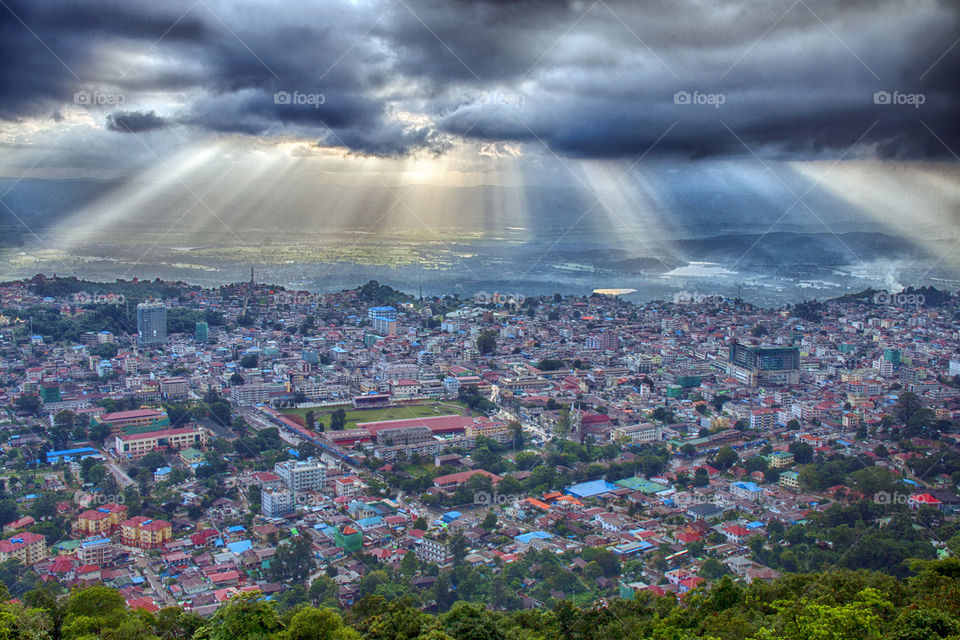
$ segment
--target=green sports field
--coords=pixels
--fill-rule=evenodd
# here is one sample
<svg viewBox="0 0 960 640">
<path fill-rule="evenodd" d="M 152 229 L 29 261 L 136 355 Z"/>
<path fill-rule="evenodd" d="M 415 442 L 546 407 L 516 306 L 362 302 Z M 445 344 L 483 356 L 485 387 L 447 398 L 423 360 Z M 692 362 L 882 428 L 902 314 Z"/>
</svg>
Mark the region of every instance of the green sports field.
<svg viewBox="0 0 960 640">
<path fill-rule="evenodd" d="M 357 410 L 348 405 L 342 406 L 346 413 L 345 429 L 353 429 L 357 427 L 357 423 L 439 416 L 456 414 L 463 415 L 470 415 L 470 410 L 458 402 L 445 402 L 443 403 L 426 403 L 414 405 L 406 405 L 386 408 Z M 313 410 L 317 422 L 323 422 L 325 428 L 329 430 L 330 422 L 330 416 L 338 407 L 321 407 L 312 409 L 306 408 L 286 409 L 281 412 L 285 415 L 299 417 L 305 420 L 306 412 Z"/>
</svg>

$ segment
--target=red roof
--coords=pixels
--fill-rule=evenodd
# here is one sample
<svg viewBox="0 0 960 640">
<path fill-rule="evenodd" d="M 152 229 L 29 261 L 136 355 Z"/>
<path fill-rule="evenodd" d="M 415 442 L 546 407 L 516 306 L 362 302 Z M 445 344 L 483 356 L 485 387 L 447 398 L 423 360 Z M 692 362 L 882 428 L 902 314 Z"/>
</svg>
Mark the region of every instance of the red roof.
<svg viewBox="0 0 960 640">
<path fill-rule="evenodd" d="M 162 412 L 155 409 L 139 409 L 135 410 L 105 413 L 100 416 L 100 421 L 119 421 L 152 416 L 157 417 L 163 415 Z"/>
<path fill-rule="evenodd" d="M 124 526 L 140 528 L 149 531 L 155 531 L 172 526 L 169 522 L 162 520 L 151 519 L 144 516 L 136 516 L 122 522 L 123 527 Z"/>
<path fill-rule="evenodd" d="M 481 474 L 490 478 L 494 484 L 502 478 L 498 476 L 482 469 L 475 469 L 436 477 L 434 480 L 435 485 L 459 484 L 465 482 L 474 475 Z"/>
<path fill-rule="evenodd" d="M 141 529 L 149 531 L 156 531 L 164 529 L 172 526 L 171 523 L 164 520 L 154 520 L 151 522 L 145 523 L 141 525 Z"/>
<path fill-rule="evenodd" d="M 141 609 L 155 614 L 159 609 L 159 608 L 150 597 L 141 597 L 126 601 L 128 606 L 130 609 Z"/>
<path fill-rule="evenodd" d="M 257 481 L 262 482 L 278 482 L 282 479 L 280 477 L 270 472 L 264 471 L 253 474 L 253 476 Z"/>
<path fill-rule="evenodd" d="M 90 520 L 97 520 L 107 518 L 109 518 L 111 514 L 109 511 L 89 510 L 81 513 L 78 517 L 83 519 Z"/>
<path fill-rule="evenodd" d="M 9 553 L 14 551 L 24 545 L 30 545 L 45 540 L 44 536 L 29 532 L 24 532 L 13 535 L 10 539 L 0 541 L 0 552 L 4 552 Z"/>
<path fill-rule="evenodd" d="M 73 569 L 73 559 L 71 556 L 61 555 L 52 561 L 49 570 L 55 573 L 65 573 Z"/>
<path fill-rule="evenodd" d="M 686 532 L 682 532 L 674 536 L 677 541 L 686 544 L 700 540 L 701 538 L 698 534 L 694 533 Z"/>
<path fill-rule="evenodd" d="M 25 516 L 6 525 L 8 527 L 15 529 L 21 528 L 35 523 L 35 519 L 30 516 Z"/>
<path fill-rule="evenodd" d="M 234 580 L 239 580 L 240 574 L 238 571 L 233 570 L 209 575 L 208 577 L 210 581 L 214 583 L 226 582 Z"/>
</svg>

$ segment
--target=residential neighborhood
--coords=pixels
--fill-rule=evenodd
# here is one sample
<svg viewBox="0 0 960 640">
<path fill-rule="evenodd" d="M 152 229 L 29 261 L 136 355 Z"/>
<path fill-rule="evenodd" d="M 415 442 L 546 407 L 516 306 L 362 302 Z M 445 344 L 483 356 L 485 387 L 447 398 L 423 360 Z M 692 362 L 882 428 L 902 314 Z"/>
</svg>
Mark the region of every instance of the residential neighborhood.
<svg viewBox="0 0 960 640">
<path fill-rule="evenodd" d="M 425 610 L 444 610 L 459 598 L 510 611 L 566 600 L 581 603 L 648 592 L 679 597 L 722 578 L 770 582 L 787 572 L 826 570 L 831 563 L 903 574 L 908 557 L 947 557 L 957 552 L 960 326 L 953 296 L 926 290 L 927 304 L 901 308 L 874 303 L 869 294 L 766 310 L 735 300 L 627 302 L 616 296 L 514 298 L 508 304 L 454 297 L 416 298 L 375 283 L 342 293 L 308 294 L 250 282 L 209 289 L 174 283 L 126 283 L 110 302 L 92 304 L 76 293 L 89 282 L 39 277 L 0 285 L 0 393 L 2 438 L 0 574 L 16 597 L 45 582 L 69 587 L 102 583 L 118 589 L 130 606 L 153 611 L 172 605 L 207 617 L 233 596 L 256 589 L 286 608 L 306 601 L 347 608 L 366 595 L 408 596 Z"/>
</svg>

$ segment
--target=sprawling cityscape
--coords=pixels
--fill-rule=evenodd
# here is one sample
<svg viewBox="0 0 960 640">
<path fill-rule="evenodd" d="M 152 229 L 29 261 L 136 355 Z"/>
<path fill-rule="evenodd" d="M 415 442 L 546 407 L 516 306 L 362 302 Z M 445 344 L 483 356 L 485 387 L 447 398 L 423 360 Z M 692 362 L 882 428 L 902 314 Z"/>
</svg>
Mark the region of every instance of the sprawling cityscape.
<svg viewBox="0 0 960 640">
<path fill-rule="evenodd" d="M 960 640 L 960 4 L 946 0 L 720 0 L 447 0 L 0 0 L 0 640 Z"/>
<path fill-rule="evenodd" d="M 172 606 L 205 618 L 243 594 L 264 594 L 282 610 L 310 604 L 347 610 L 378 597 L 439 613 L 461 600 L 506 612 L 634 598 L 641 593 L 679 600 L 719 584 L 772 582 L 786 573 L 865 568 L 897 577 L 910 576 L 912 560 L 947 559 L 960 550 L 958 423 L 960 419 L 960 323 L 956 297 L 931 288 L 894 294 L 881 291 L 765 311 L 741 300 L 691 295 L 637 306 L 607 294 L 522 298 L 496 294 L 421 298 L 375 283 L 324 295 L 247 282 L 211 289 L 159 281 L 105 284 L 38 276 L 0 286 L 0 402 L 6 405 L 2 513 L 6 538 L 0 545 L 0 576 L 17 598 L 38 588 L 109 585 L 133 608 L 154 612 Z"/>
</svg>

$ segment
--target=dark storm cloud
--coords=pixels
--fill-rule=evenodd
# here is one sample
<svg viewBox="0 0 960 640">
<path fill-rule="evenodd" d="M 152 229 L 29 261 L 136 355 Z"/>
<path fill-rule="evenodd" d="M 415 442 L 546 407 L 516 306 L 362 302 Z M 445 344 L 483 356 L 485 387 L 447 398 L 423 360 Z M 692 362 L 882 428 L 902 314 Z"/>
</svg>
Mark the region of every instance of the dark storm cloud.
<svg viewBox="0 0 960 640">
<path fill-rule="evenodd" d="M 189 16 L 182 16 L 175 4 L 151 3 L 138 6 L 130 2 L 102 0 L 74 2 L 32 2 L 25 0 L 7 0 L 0 9 L 0 58 L 5 62 L 0 67 L 0 118 L 11 120 L 47 111 L 51 106 L 71 101 L 74 94 L 86 83 L 99 80 L 100 71 L 91 67 L 97 46 L 114 39 L 129 39 L 143 42 L 154 41 L 166 32 L 164 39 L 169 45 L 179 47 L 208 38 L 204 24 Z"/>
<path fill-rule="evenodd" d="M 932 0 L 901 1 L 749 0 L 712 4 L 671 0 L 584 2 L 465 0 L 447 3 L 419 0 L 265 6 L 240 2 L 44 2 L 11 2 L 0 27 L 0 117 L 9 120 L 58 112 L 78 91 L 113 90 L 126 99 L 107 127 L 141 132 L 173 123 L 202 130 L 263 136 L 294 135 L 363 154 L 400 155 L 421 149 L 443 152 L 454 138 L 542 143 L 560 155 L 582 157 L 759 155 L 780 158 L 838 157 L 859 140 L 855 154 L 892 158 L 941 158 L 960 148 L 960 136 L 954 115 L 960 99 L 956 69 L 960 63 L 960 46 L 951 47 L 960 31 L 957 4 Z M 883 91 L 892 97 L 922 95 L 922 105 L 882 103 Z M 277 100 L 284 94 L 323 97 L 304 102 Z M 698 95 L 714 102 L 695 105 Z"/>
<path fill-rule="evenodd" d="M 107 128 L 113 131 L 125 133 L 134 133 L 145 132 L 164 128 L 168 126 L 169 122 L 162 118 L 156 115 L 154 111 L 147 112 L 129 111 L 119 111 L 108 115 L 107 120 Z"/>
</svg>

